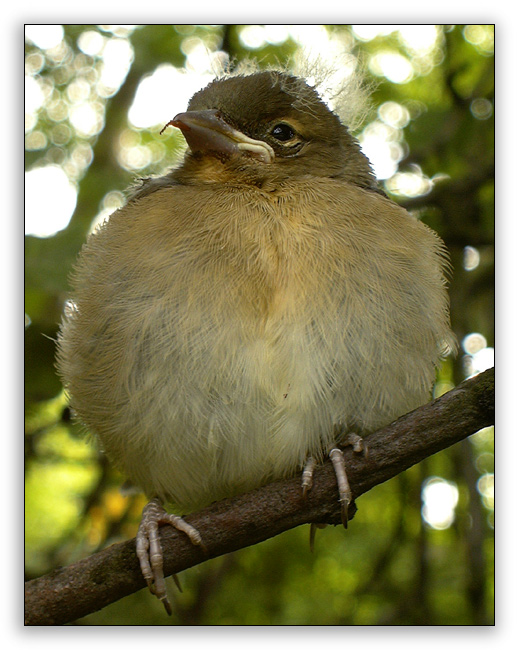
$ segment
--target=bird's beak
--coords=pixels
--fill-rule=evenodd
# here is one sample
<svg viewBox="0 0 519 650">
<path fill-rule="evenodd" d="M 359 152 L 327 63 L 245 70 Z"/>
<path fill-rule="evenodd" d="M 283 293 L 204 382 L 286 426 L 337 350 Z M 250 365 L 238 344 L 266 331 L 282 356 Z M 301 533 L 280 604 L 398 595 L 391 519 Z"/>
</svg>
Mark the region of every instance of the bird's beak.
<svg viewBox="0 0 519 650">
<path fill-rule="evenodd" d="M 240 154 L 247 153 L 265 163 L 271 163 L 275 158 L 274 150 L 266 143 L 260 140 L 254 140 L 229 125 L 216 109 L 197 111 L 190 111 L 176 115 L 164 128 L 161 132 L 168 126 L 173 126 L 181 130 L 189 146 L 192 151 L 212 152 L 228 154 Z"/>
</svg>

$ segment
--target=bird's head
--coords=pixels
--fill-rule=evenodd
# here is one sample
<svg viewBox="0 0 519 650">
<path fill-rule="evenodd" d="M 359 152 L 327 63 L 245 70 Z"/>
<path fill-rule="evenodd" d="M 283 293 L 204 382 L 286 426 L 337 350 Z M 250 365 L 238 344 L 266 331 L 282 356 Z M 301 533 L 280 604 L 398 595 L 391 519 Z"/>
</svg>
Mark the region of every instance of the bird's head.
<svg viewBox="0 0 519 650">
<path fill-rule="evenodd" d="M 321 99 L 316 91 L 302 79 L 281 72 L 266 71 L 244 76 L 233 76 L 215 80 L 191 98 L 186 112 L 178 114 L 168 124 L 181 130 L 190 148 L 183 166 L 179 169 L 178 177 L 185 182 L 238 182 L 265 187 L 271 187 L 288 179 L 311 177 L 339 177 L 363 187 L 375 188 L 375 180 L 368 161 L 361 152 L 357 140 L 350 135 L 347 129 Z"/>
</svg>

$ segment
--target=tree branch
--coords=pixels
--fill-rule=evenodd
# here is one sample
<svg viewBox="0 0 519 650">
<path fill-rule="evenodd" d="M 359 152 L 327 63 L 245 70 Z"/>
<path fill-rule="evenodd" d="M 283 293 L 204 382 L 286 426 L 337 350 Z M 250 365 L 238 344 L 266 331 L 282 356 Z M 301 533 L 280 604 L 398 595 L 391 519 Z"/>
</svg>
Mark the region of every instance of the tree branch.
<svg viewBox="0 0 519 650">
<path fill-rule="evenodd" d="M 204 561 L 260 542 L 302 524 L 314 522 L 318 523 L 339 524 L 341 520 L 335 477 L 330 462 L 316 469 L 313 487 L 306 499 L 301 496 L 300 477 L 279 481 L 240 496 L 215 503 L 199 512 L 185 517 L 187 521 L 199 530 L 208 550 L 207 555 L 191 544 L 186 536 L 167 526 L 161 530 L 165 575 L 180 572 Z M 465 382 L 436 400 L 404 416 L 368 437 L 369 457 L 365 459 L 346 449 L 345 454 L 352 493 L 357 497 L 431 455 L 494 423 L 494 370 L 491 369 Z M 26 583 L 26 625 L 58 625 L 76 620 L 144 587 L 144 583 L 135 553 L 135 539 L 112 546 L 75 564 Z M 356 508 L 353 503 L 349 513 L 352 519 Z"/>
</svg>

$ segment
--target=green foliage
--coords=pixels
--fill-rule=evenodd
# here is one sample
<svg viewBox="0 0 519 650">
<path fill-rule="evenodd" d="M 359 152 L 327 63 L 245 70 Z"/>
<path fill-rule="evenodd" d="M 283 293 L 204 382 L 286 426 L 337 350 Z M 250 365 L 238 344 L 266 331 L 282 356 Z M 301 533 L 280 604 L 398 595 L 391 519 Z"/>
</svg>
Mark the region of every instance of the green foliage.
<svg viewBox="0 0 519 650">
<path fill-rule="evenodd" d="M 26 312 L 31 320 L 26 330 L 26 575 L 31 578 L 84 557 L 110 543 L 135 534 L 143 498 L 119 496 L 121 479 L 72 421 L 54 367 L 55 341 L 73 262 L 97 215 L 110 208 L 135 177 L 156 173 L 173 163 L 181 147 L 182 137 L 158 135 L 163 124 L 137 129 L 127 117 L 140 82 L 163 64 L 193 65 L 193 52 L 203 44 L 211 53 L 223 48 L 235 61 L 256 57 L 263 65 L 288 62 L 300 46 L 301 31 L 281 33 L 237 25 L 141 25 L 133 29 L 121 26 L 66 25 L 61 45 L 46 51 L 26 40 L 26 74 L 38 81 L 47 98 L 27 121 L 26 170 L 54 163 L 63 168 L 78 190 L 77 206 L 67 228 L 45 238 L 26 236 Z M 347 531 L 330 527 L 317 532 L 315 552 L 310 553 L 307 527 L 291 531 L 276 538 L 189 570 L 182 576 L 183 594 L 170 589 L 175 613 L 168 620 L 160 604 L 143 590 L 83 620 L 81 624 L 236 625 L 456 625 L 491 624 L 493 619 L 493 496 L 487 485 L 493 472 L 493 431 L 485 429 L 466 442 L 433 457 L 358 499 L 359 512 Z M 405 126 L 390 126 L 390 143 L 401 151 L 398 171 L 423 177 L 429 189 L 413 194 L 400 191 L 398 183 L 386 182 L 392 196 L 437 230 L 449 248 L 453 267 L 451 289 L 453 327 L 461 343 L 469 333 L 478 332 L 493 346 L 493 241 L 494 223 L 493 26 L 438 26 L 435 44 L 423 52 L 396 31 L 367 39 L 347 25 L 326 26 L 345 52 L 356 54 L 366 67 L 368 80 L 376 82 L 373 101 L 375 108 L 392 101 L 409 112 Z M 453 522 L 442 529 L 429 526 L 422 515 L 422 487 L 433 476 L 456 485 L 459 497 Z M 102 39 L 103 46 L 130 43 L 132 55 L 127 69 L 115 88 L 100 84 L 106 62 L 102 49 L 86 53 L 85 34 Z M 475 353 L 462 348 L 457 358 L 449 358 L 440 372 L 436 395 L 463 380 L 471 363 L 477 366 Z M 385 77 L 373 62 L 379 52 L 397 53 L 414 68 L 409 80 L 398 82 Z M 85 94 L 98 113 L 99 126 L 88 134 L 76 128 L 72 114 L 79 93 Z M 126 141 L 132 152 L 144 151 L 148 157 L 145 166 L 122 164 L 121 148 Z M 473 248 L 480 261 L 474 266 L 467 263 L 467 247 Z M 382 115 L 373 114 L 371 124 L 383 122 Z M 169 106 L 171 117 L 185 106 Z"/>
</svg>

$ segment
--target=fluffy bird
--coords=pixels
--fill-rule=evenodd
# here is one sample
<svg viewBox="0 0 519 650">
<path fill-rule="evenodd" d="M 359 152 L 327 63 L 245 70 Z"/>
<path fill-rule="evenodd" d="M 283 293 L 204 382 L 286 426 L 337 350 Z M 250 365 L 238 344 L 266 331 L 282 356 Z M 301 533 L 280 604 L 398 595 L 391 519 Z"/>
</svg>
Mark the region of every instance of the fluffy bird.
<svg viewBox="0 0 519 650">
<path fill-rule="evenodd" d="M 81 253 L 73 279 L 73 295 L 59 338 L 58 365 L 76 414 L 99 439 L 108 457 L 150 497 L 138 535 L 137 550 L 146 582 L 168 608 L 157 528 L 165 522 L 185 531 L 196 545 L 203 543 L 198 532 L 177 516 L 165 513 L 164 503 L 183 513 L 303 470 L 303 490 L 310 489 L 312 467 L 330 454 L 336 468 L 341 502 L 346 510 L 350 496 L 339 447 L 353 440 L 357 451 L 362 448 L 358 438 L 429 400 L 438 362 L 454 339 L 450 330 L 445 275 L 448 262 L 444 245 L 435 233 L 385 196 L 378 188 L 369 163 L 345 125 L 305 80 L 277 70 L 218 78 L 193 96 L 187 109 L 168 124 L 181 130 L 189 146 L 182 164 L 160 178 L 149 179 L 89 239 Z"/>
</svg>

